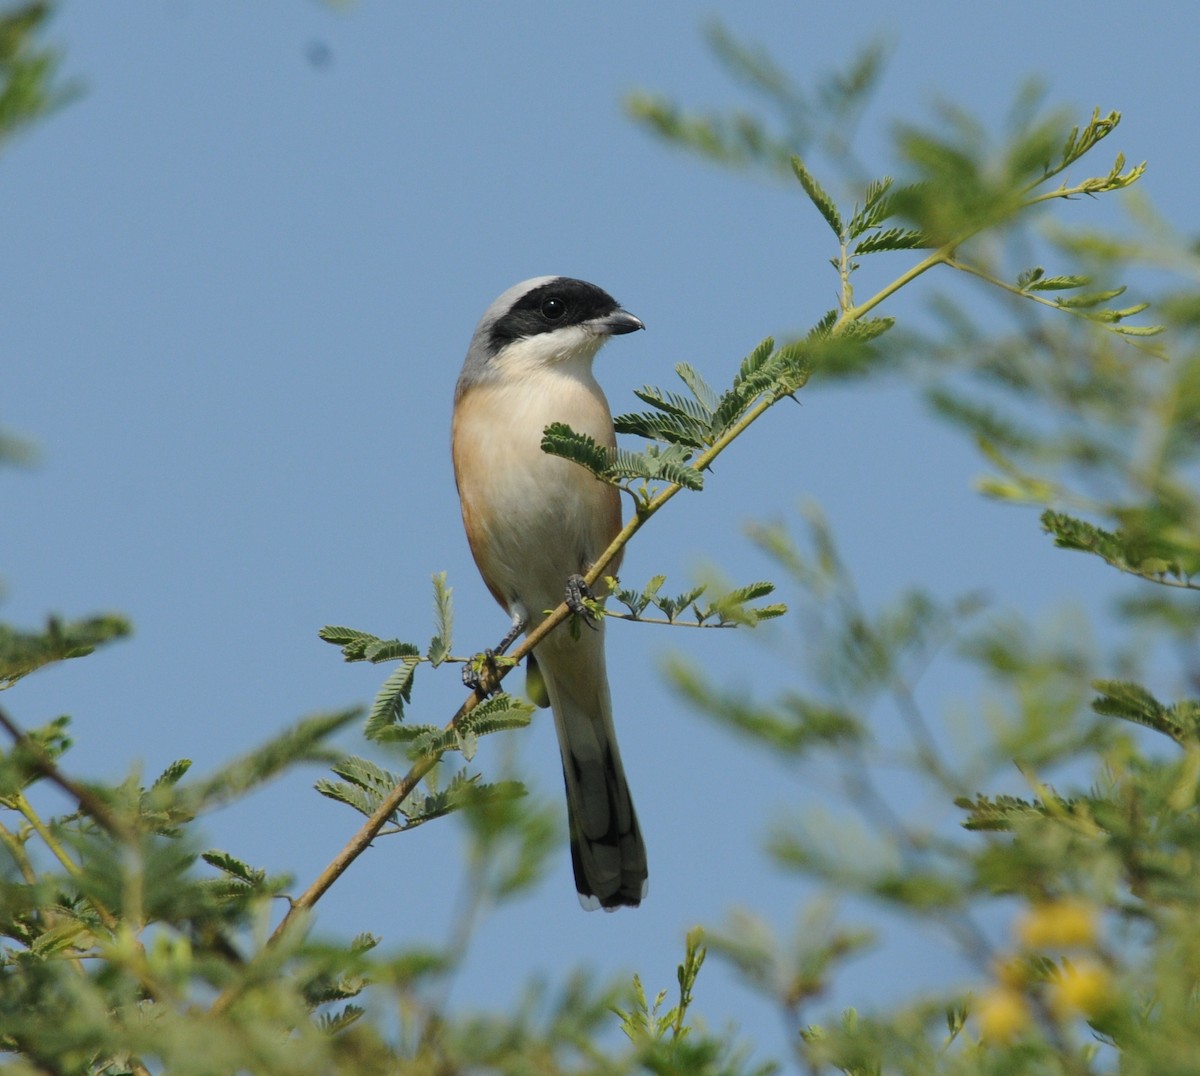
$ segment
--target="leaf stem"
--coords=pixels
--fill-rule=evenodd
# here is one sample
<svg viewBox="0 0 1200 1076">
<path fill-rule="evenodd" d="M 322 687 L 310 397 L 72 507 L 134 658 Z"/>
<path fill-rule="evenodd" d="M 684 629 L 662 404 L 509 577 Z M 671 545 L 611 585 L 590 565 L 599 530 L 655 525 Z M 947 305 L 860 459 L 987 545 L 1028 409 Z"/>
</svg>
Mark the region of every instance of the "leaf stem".
<svg viewBox="0 0 1200 1076">
<path fill-rule="evenodd" d="M 8 800 L 11 804 L 26 820 L 55 858 L 72 877 L 79 877 L 83 871 L 70 857 L 62 845 L 31 805 L 23 792 L 18 792 Z"/>
<path fill-rule="evenodd" d="M 738 624 L 732 621 L 723 621 L 712 623 L 695 622 L 687 620 L 646 617 L 638 616 L 631 613 L 623 613 L 604 609 L 602 614 L 606 617 L 635 623 L 689 628 L 722 629 L 736 628 Z"/>
<path fill-rule="evenodd" d="M 859 320 L 873 309 L 921 275 L 938 265 L 947 264 L 952 260 L 956 248 L 971 236 L 967 235 L 944 245 L 917 263 L 863 303 L 843 309 L 830 333 L 835 335 L 844 330 L 846 324 Z"/>
</svg>

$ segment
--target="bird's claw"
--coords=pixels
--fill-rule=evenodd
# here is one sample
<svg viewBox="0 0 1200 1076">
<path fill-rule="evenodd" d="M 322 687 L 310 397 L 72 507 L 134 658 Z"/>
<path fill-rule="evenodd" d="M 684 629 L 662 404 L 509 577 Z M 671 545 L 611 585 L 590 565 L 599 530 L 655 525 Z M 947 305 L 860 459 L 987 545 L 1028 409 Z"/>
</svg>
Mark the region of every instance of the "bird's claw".
<svg viewBox="0 0 1200 1076">
<path fill-rule="evenodd" d="M 488 649 L 472 658 L 463 665 L 462 677 L 463 685 L 482 698 L 486 698 L 498 689 L 497 665 L 494 651 Z"/>
<path fill-rule="evenodd" d="M 463 666 L 462 677 L 464 685 L 483 699 L 499 693 L 501 689 L 501 667 L 510 668 L 517 664 L 513 659 L 506 657 L 491 649 L 487 649 L 469 659 Z"/>
<path fill-rule="evenodd" d="M 568 578 L 565 593 L 565 601 L 570 611 L 590 627 L 594 629 L 598 627 L 598 617 L 591 607 L 586 603 L 594 601 L 594 597 L 583 576 L 578 574 L 573 574 Z"/>
</svg>

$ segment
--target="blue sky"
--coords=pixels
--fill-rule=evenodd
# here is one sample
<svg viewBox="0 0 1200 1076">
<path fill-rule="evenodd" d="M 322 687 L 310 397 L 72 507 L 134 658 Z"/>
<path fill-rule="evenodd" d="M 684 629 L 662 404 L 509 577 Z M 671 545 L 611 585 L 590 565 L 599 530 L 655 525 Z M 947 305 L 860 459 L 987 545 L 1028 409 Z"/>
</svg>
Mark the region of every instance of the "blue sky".
<svg viewBox="0 0 1200 1076">
<path fill-rule="evenodd" d="M 890 122 L 920 120 L 943 98 L 997 125 L 1024 79 L 1040 76 L 1053 104 L 1124 112 L 1113 147 L 1152 164 L 1142 188 L 1182 230 L 1194 230 L 1198 148 L 1190 125 L 1197 19 L 1176 5 L 1081 4 L 825 3 L 526 5 L 169 2 L 66 3 L 50 32 L 82 97 L 9 147 L 0 166 L 2 423 L 41 448 L 35 469 L 4 472 L 0 616 L 16 625 L 113 608 L 133 617 L 136 636 L 89 659 L 36 675 L 5 696 L 5 706 L 26 725 L 73 714 L 76 772 L 118 780 L 136 759 L 150 776 L 179 756 L 207 771 L 306 713 L 369 700 L 384 670 L 344 665 L 315 632 L 333 622 L 424 641 L 432 631 L 430 574 L 445 569 L 455 590 L 459 652 L 494 643 L 506 621 L 478 579 L 462 536 L 447 447 L 451 389 L 477 316 L 510 283 L 545 272 L 581 276 L 611 290 L 649 329 L 606 347 L 596 367 L 616 410 L 632 409 L 634 387 L 670 382 L 673 364 L 686 359 L 721 385 L 761 337 L 803 329 L 834 302 L 826 227 L 797 189 L 750 181 L 665 150 L 622 117 L 621 96 L 637 88 L 663 91 L 694 107 L 748 104 L 708 53 L 699 30 L 716 13 L 738 37 L 764 41 L 802 86 L 844 63 L 876 36 L 891 44 L 891 59 L 863 129 L 862 156 L 882 173 Z M 701 496 L 680 496 L 626 554 L 628 582 L 665 571 L 679 590 L 709 564 L 744 582 L 772 572 L 742 535 L 746 520 L 791 516 L 804 497 L 822 505 L 871 604 L 919 582 L 946 596 L 980 586 L 1033 620 L 1104 593 L 1102 568 L 1052 551 L 1032 513 L 983 501 L 970 487 L 982 465 L 900 388 L 872 384 L 804 394 L 726 456 Z M 584 915 L 575 904 L 565 846 L 536 894 L 490 921 L 453 996 L 462 1005 L 504 1005 L 530 972 L 639 972 L 650 989 L 672 984 L 685 930 L 744 900 L 786 931 L 806 890 L 770 869 L 759 845 L 774 811 L 813 802 L 795 773 L 746 751 L 687 711 L 662 683 L 662 657 L 681 651 L 724 680 L 769 694 L 797 673 L 802 639 L 783 625 L 769 637 L 794 663 L 783 669 L 752 640 L 614 624 L 609 645 L 618 731 L 651 856 L 651 899 L 635 913 Z M 445 935 L 461 869 L 442 823 L 376 845 L 320 904 L 319 930 L 378 933 L 389 944 Z M 357 816 L 311 792 L 312 772 L 295 775 L 208 822 L 212 843 L 306 884 L 357 825 Z M 855 967 L 837 1001 L 882 999 L 900 977 L 933 983 L 953 965 L 926 958 L 928 937 L 904 932 Z M 697 1009 L 778 1052 L 779 1022 L 714 965 L 702 977 Z M 543 794 L 561 795 L 551 723 L 541 719 L 515 745 Z M 463 696 L 453 668 L 418 681 L 413 717 L 444 721 Z M 1111 219 L 1111 210 L 1080 202 L 1060 209 L 1065 223 Z M 930 281 L 885 312 L 912 317 L 933 292 Z M 953 683 L 925 699 L 935 713 L 952 703 Z"/>
</svg>

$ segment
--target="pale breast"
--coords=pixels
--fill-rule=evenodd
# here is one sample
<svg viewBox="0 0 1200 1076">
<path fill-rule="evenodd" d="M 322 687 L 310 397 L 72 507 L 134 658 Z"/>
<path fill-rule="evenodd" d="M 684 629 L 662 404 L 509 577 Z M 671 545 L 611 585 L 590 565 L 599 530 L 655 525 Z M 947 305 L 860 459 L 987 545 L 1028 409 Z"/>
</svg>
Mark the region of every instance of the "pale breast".
<svg viewBox="0 0 1200 1076">
<path fill-rule="evenodd" d="M 608 403 L 595 379 L 564 368 L 549 368 L 519 379 L 480 382 L 466 389 L 457 401 L 453 427 L 453 457 L 465 524 L 474 557 L 489 588 L 506 609 L 518 602 L 533 619 L 560 602 L 568 575 L 586 570 L 620 529 L 619 493 L 578 465 L 541 451 L 543 428 L 559 420 L 609 446 L 615 443 Z"/>
</svg>

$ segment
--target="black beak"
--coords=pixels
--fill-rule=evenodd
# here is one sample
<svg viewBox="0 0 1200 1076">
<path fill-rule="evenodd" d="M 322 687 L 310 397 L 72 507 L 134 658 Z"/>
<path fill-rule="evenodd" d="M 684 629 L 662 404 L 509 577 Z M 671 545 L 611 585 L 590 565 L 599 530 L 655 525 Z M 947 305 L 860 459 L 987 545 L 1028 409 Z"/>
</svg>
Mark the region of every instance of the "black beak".
<svg viewBox="0 0 1200 1076">
<path fill-rule="evenodd" d="M 618 335 L 630 333 L 645 328 L 644 323 L 637 317 L 623 309 L 619 308 L 607 316 L 594 319 L 591 324 L 595 331 L 609 335 Z"/>
</svg>

